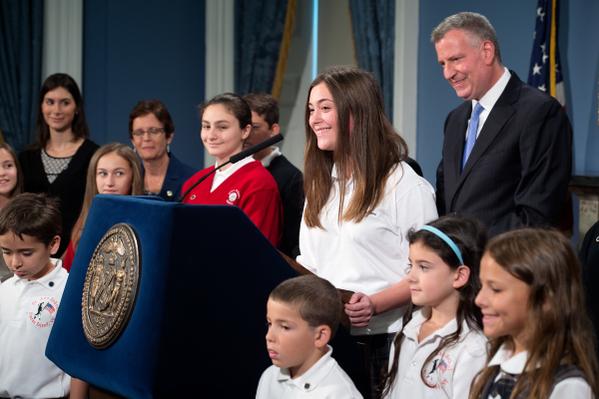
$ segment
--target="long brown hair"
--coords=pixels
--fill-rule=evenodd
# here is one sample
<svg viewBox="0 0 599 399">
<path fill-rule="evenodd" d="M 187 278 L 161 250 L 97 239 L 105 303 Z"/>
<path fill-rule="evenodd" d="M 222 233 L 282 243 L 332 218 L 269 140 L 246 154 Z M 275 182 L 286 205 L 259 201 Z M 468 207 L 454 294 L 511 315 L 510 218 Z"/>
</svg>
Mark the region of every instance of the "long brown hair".
<svg viewBox="0 0 599 399">
<path fill-rule="evenodd" d="M 482 326 L 480 309 L 475 306 L 474 300 L 480 288 L 479 273 L 480 261 L 487 237 L 484 227 L 475 220 L 466 218 L 450 216 L 445 216 L 427 224 L 430 226 L 435 227 L 447 235 L 459 249 L 464 263 L 470 270 L 468 282 L 463 286 L 457 289 L 459 293 L 459 301 L 456 316 L 457 328 L 455 332 L 443 338 L 437 347 L 424 361 L 421 370 L 421 379 L 424 384 L 432 388 L 424 377 L 427 365 L 443 350 L 451 347 L 459 342 L 462 335 L 462 328 L 464 321 L 471 330 L 480 331 Z M 437 254 L 451 270 L 457 270 L 462 264 L 453 250 L 445 241 L 435 234 L 429 231 L 421 229 L 408 231 L 408 240 L 411 245 L 418 242 Z M 404 317 L 402 330 L 398 332 L 394 340 L 394 354 L 389 372 L 385 376 L 381 388 L 382 393 L 381 397 L 386 397 L 389 393 L 399 371 L 399 358 L 403 336 L 403 329 L 411 318 L 413 306 L 412 304 Z"/>
<path fill-rule="evenodd" d="M 530 290 L 527 328 L 528 333 L 526 346 L 528 357 L 525 367 L 514 388 L 510 398 L 515 398 L 526 390 L 529 398 L 548 398 L 554 386 L 554 377 L 560 365 L 574 365 L 580 369 L 595 395 L 599 394 L 598 368 L 591 324 L 585 309 L 579 261 L 569 241 L 558 231 L 527 228 L 505 233 L 494 238 L 489 243 L 485 253 L 489 256 L 508 273 L 527 284 Z M 498 366 L 484 368 L 474 382 L 471 391 L 470 398 L 479 398 L 487 383 L 497 372 Z M 490 359 L 503 344 L 513 348 L 515 344 L 510 336 L 503 336 L 490 341 Z"/>
<path fill-rule="evenodd" d="M 76 249 L 79 240 L 89 212 L 91 205 L 93 199 L 98 192 L 96 180 L 96 171 L 99 160 L 105 155 L 112 153 L 116 154 L 128 162 L 132 170 L 133 176 L 131 184 L 131 195 L 139 195 L 143 194 L 143 180 L 141 172 L 141 165 L 139 159 L 131 148 L 124 144 L 118 143 L 110 143 L 99 148 L 92 157 L 89 164 L 87 173 L 85 193 L 81 211 L 78 219 L 73 228 L 71 236 L 71 241 L 74 249 Z"/>
<path fill-rule="evenodd" d="M 322 227 L 319 217 L 321 211 L 329 199 L 332 187 L 332 167 L 336 164 L 340 186 L 340 205 L 339 214 L 340 220 L 359 222 L 378 205 L 384 195 L 386 179 L 399 162 L 407 159 L 407 146 L 404 140 L 398 135 L 385 115 L 381 91 L 377 82 L 371 73 L 352 67 L 336 66 L 324 71 L 311 84 L 306 103 L 305 120 L 306 141 L 304 175 L 304 188 L 306 195 L 305 221 L 309 227 Z M 320 83 L 324 83 L 330 91 L 337 110 L 338 129 L 337 147 L 334 152 L 319 150 L 316 137 L 309 125 L 309 100 L 312 89 Z M 355 190 L 346 209 L 343 213 L 346 183 L 351 179 L 355 183 Z M 350 133 L 350 117 L 353 125 Z"/>
</svg>

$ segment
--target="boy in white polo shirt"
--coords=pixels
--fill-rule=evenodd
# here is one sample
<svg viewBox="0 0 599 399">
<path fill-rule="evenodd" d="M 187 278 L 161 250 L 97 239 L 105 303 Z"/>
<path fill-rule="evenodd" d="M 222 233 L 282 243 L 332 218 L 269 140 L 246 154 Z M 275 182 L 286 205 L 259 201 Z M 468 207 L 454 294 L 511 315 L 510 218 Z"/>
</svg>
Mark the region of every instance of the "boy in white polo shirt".
<svg viewBox="0 0 599 399">
<path fill-rule="evenodd" d="M 58 259 L 51 259 L 60 246 L 61 216 L 55 200 L 49 198 L 44 194 L 25 193 L 14 198 L 0 213 L 0 246 L 6 265 L 15 275 L 0 285 L 0 341 L 2 345 L 0 352 L 0 397 L 47 398 L 64 398 L 69 394 L 70 377 L 45 357 L 45 348 L 61 299 L 68 275 Z"/>
<path fill-rule="evenodd" d="M 259 382 L 256 399 L 301 398 L 363 398 L 352 381 L 331 356 L 332 348 L 328 344 L 339 324 L 342 312 L 341 300 L 335 287 L 327 281 L 313 275 L 306 275 L 287 280 L 278 285 L 270 294 L 267 305 L 267 315 L 268 331 L 266 335 L 267 349 L 273 365 L 264 371 Z"/>
</svg>

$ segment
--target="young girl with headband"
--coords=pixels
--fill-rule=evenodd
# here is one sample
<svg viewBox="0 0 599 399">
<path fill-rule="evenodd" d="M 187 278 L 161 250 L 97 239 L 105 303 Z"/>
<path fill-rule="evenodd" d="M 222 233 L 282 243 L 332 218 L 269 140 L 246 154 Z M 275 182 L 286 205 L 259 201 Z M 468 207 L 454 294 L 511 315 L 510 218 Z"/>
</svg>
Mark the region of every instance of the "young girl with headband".
<svg viewBox="0 0 599 399">
<path fill-rule="evenodd" d="M 482 259 L 480 276 L 482 287 L 476 298 L 476 304 L 482 309 L 484 332 L 490 341 L 490 361 L 474 382 L 470 398 L 487 398 L 514 399 L 527 398 L 556 399 L 560 398 L 577 399 L 590 399 L 599 395 L 599 374 L 591 325 L 585 310 L 579 263 L 569 241 L 560 232 L 528 228 L 505 233 L 492 239 L 489 243 Z"/>
<path fill-rule="evenodd" d="M 462 399 L 468 397 L 471 382 L 480 369 L 484 367 L 486 356 L 486 340 L 481 331 L 481 319 L 480 312 L 473 303 L 479 288 L 478 272 L 480 259 L 486 240 L 486 235 L 480 224 L 472 220 L 453 217 L 443 217 L 417 230 L 408 232 L 409 250 L 409 264 L 407 274 L 412 302 L 417 308 L 415 312 L 408 311 L 404 319 L 404 327 L 395 338 L 390 357 L 390 367 L 382 388 L 382 398 L 449 398 Z"/>
</svg>

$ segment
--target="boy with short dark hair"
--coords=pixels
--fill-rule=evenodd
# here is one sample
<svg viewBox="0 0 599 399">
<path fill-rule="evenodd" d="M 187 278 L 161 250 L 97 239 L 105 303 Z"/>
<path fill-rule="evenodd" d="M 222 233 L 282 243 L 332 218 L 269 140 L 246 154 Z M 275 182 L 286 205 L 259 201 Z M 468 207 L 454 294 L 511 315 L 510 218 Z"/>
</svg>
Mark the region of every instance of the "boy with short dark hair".
<svg viewBox="0 0 599 399">
<path fill-rule="evenodd" d="M 278 285 L 270 294 L 267 305 L 267 315 L 268 331 L 266 335 L 267 351 L 274 365 L 264 371 L 259 382 L 256 399 L 280 398 L 362 398 L 352 381 L 331 356 L 333 350 L 328 344 L 338 327 L 342 312 L 342 304 L 338 293 L 334 286 L 325 280 L 313 275 L 306 275 L 287 280 Z"/>
<path fill-rule="evenodd" d="M 283 228 L 281 240 L 278 248 L 289 257 L 294 258 L 299 254 L 299 232 L 304 203 L 303 178 L 301 171 L 297 168 L 283 155 L 278 147 L 272 146 L 255 153 L 253 157 L 262 163 L 265 168 L 269 171 L 277 183 L 283 207 Z M 269 94 L 263 93 L 251 93 L 243 97 L 250 107 L 252 115 L 252 128 L 249 138 L 244 142 L 244 147 L 250 147 L 260 143 L 280 133 L 279 116 L 279 108 L 277 100 Z"/>
<path fill-rule="evenodd" d="M 56 201 L 43 194 L 24 193 L 17 196 L 0 212 L 0 246 L 6 265 L 15 275 L 0 285 L 0 340 L 2 347 L 0 351 L 0 397 L 13 397 L 60 398 L 69 394 L 70 377 L 45 357 L 45 348 L 61 299 L 68 275 L 60 260 L 51 258 L 57 251 L 60 245 L 61 217 Z"/>
</svg>

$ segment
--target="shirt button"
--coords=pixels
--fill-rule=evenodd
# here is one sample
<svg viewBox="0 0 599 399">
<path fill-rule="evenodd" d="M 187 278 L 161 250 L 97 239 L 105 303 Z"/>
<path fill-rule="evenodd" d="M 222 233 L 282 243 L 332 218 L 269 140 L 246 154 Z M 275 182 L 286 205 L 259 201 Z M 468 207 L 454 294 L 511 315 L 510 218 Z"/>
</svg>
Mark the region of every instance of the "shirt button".
<svg viewBox="0 0 599 399">
<path fill-rule="evenodd" d="M 168 197 L 172 197 L 173 196 L 173 192 L 171 190 L 167 190 L 166 194 Z"/>
<path fill-rule="evenodd" d="M 54 286 L 54 282 L 52 281 L 50 281 L 49 284 L 50 287 L 53 287 Z"/>
<path fill-rule="evenodd" d="M 310 387 L 310 383 L 305 383 L 304 385 L 304 389 L 308 390 Z"/>
<path fill-rule="evenodd" d="M 196 199 L 196 195 L 194 193 L 190 198 L 190 200 L 195 200 Z"/>
</svg>

